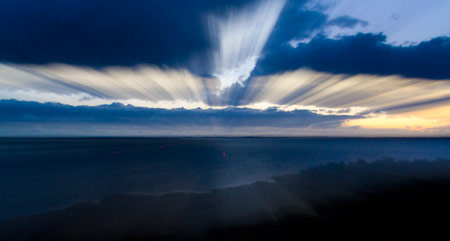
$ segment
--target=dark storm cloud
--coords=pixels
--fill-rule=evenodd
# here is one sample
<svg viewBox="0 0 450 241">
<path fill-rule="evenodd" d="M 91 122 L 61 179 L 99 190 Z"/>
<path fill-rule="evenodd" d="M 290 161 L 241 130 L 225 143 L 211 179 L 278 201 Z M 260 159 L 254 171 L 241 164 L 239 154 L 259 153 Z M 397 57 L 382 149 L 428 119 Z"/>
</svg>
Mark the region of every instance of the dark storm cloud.
<svg viewBox="0 0 450 241">
<path fill-rule="evenodd" d="M 357 25 L 364 26 L 362 27 L 368 26 L 369 23 L 366 21 L 354 18 L 347 15 L 343 16 L 341 16 L 328 21 L 328 25 L 333 26 L 337 26 L 341 28 L 353 28 L 357 26 Z"/>
<path fill-rule="evenodd" d="M 50 63 L 62 63 L 95 67 L 118 65 L 127 66 L 146 64 L 186 67 L 197 74 L 211 75 L 210 60 L 212 47 L 208 31 L 207 18 L 209 14 L 222 14 L 231 9 L 238 9 L 257 0 L 167 0 L 163 1 L 143 0 L 112 0 L 108 1 L 96 0 L 0 0 L 0 62 L 41 64 Z M 415 46 L 405 47 L 392 46 L 386 43 L 384 34 L 360 34 L 336 40 L 326 38 L 324 31 L 327 27 L 352 28 L 358 26 L 365 26 L 371 23 L 345 15 L 332 19 L 324 13 L 327 6 L 305 8 L 306 0 L 288 0 L 263 52 L 263 56 L 255 70 L 256 75 L 275 73 L 305 67 L 325 72 L 355 74 L 362 73 L 386 75 L 391 74 L 398 74 L 408 77 L 419 77 L 435 79 L 450 78 L 450 38 L 442 37 L 423 42 Z M 310 43 L 301 43 L 295 50 L 287 43 L 294 39 L 308 39 L 316 36 Z"/>
<path fill-rule="evenodd" d="M 95 67 L 118 65 L 131 66 L 139 64 L 179 65 L 193 69 L 197 72 L 208 71 L 208 60 L 212 46 L 207 24 L 207 17 L 212 14 L 219 15 L 231 10 L 256 2 L 258 0 L 168 0 L 162 1 L 156 0 L 112 0 L 108 1 L 98 0 L 37 0 L 18 0 L 12 1 L 0 0 L 0 61 L 4 62 L 37 64 L 54 63 L 62 63 Z M 307 0 L 288 0 L 276 29 L 277 39 L 287 41 L 294 37 L 302 36 L 316 28 L 325 21 L 326 16 L 319 12 L 305 10 L 301 7 Z"/>
<path fill-rule="evenodd" d="M 407 77 L 414 77 L 436 79 L 445 79 L 450 78 L 450 37 L 440 37 L 412 46 L 403 47 L 390 45 L 385 42 L 386 38 L 383 34 L 359 34 L 352 36 L 347 36 L 336 40 L 327 38 L 320 34 L 308 43 L 301 44 L 295 49 L 289 46 L 281 46 L 276 49 L 271 49 L 266 52 L 265 58 L 260 61 L 256 70 L 256 74 L 268 74 L 297 69 L 303 67 L 307 67 L 315 70 L 333 73 L 338 73 L 357 74 L 362 73 L 384 75 L 398 74 Z"/>
<path fill-rule="evenodd" d="M 337 126 L 345 119 L 350 118 L 347 116 L 319 115 L 307 110 L 285 111 L 280 111 L 276 109 L 259 110 L 244 108 L 208 109 L 195 109 L 191 110 L 181 109 L 159 109 L 136 107 L 130 105 L 126 106 L 121 104 L 102 105 L 93 107 L 83 106 L 72 106 L 55 103 L 46 103 L 30 102 L 11 100 L 0 100 L 0 112 L 9 114 L 0 116 L 0 123 L 69 123 L 75 125 L 80 123 L 97 124 L 113 124 L 153 126 L 168 126 L 177 125 L 207 127 L 215 126 L 220 127 L 310 127 L 333 127 Z"/>
<path fill-rule="evenodd" d="M 111 0 L 107 1 L 99 0 L 0 0 L 0 61 L 6 62 L 39 64 L 48 63 L 64 63 L 88 66 L 131 65 L 146 63 L 171 65 L 188 62 L 193 55 L 201 55 L 210 47 L 205 20 L 206 15 L 227 9 L 231 7 L 237 7 L 255 0 L 217 0 L 213 1 L 205 0 L 169 0 L 159 1 L 137 0 Z"/>
<path fill-rule="evenodd" d="M 293 0 L 287 2 L 286 6 L 280 16 L 266 47 L 265 52 L 279 51 L 281 46 L 289 46 L 288 42 L 291 40 L 310 38 L 319 33 L 322 33 L 328 26 L 336 26 L 340 28 L 353 28 L 359 25 L 364 27 L 370 24 L 366 21 L 358 19 L 345 15 L 330 20 L 328 15 L 324 13 L 330 6 L 319 5 L 311 7 L 305 7 L 305 3 L 309 1 L 291 1 Z"/>
<path fill-rule="evenodd" d="M 276 50 L 281 46 L 287 46 L 288 41 L 297 38 L 306 38 L 310 36 L 313 32 L 318 30 L 322 28 L 326 25 L 327 21 L 327 15 L 319 11 L 312 10 L 306 9 L 301 7 L 305 1 L 289 1 L 280 15 L 279 19 L 267 44 L 265 52 L 269 51 Z"/>
</svg>

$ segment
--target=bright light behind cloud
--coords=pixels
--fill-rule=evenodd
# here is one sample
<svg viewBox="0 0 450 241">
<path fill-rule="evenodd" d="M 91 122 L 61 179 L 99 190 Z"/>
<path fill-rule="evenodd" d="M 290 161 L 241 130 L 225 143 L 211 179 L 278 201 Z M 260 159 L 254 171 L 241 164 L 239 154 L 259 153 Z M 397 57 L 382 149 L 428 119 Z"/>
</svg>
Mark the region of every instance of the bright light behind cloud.
<svg viewBox="0 0 450 241">
<path fill-rule="evenodd" d="M 270 109 L 275 109 L 283 111 L 307 110 L 322 115 L 342 115 L 351 116 L 356 115 L 367 110 L 367 107 L 361 107 L 339 108 L 335 108 L 319 107 L 312 105 L 307 106 L 301 105 L 292 105 L 276 104 L 265 102 L 258 102 L 242 106 L 240 107 L 247 108 L 263 110 Z"/>
<path fill-rule="evenodd" d="M 269 0 L 260 0 L 256 5 L 252 5 L 242 9 L 229 11 L 226 16 L 216 17 L 210 17 L 209 22 L 212 39 L 216 45 L 217 49 L 214 54 L 215 64 L 214 76 L 220 79 L 222 89 L 230 86 L 235 83 L 241 83 L 247 79 L 255 67 L 262 50 L 268 39 L 285 3 L 285 0 L 279 0 L 275 1 Z"/>
</svg>

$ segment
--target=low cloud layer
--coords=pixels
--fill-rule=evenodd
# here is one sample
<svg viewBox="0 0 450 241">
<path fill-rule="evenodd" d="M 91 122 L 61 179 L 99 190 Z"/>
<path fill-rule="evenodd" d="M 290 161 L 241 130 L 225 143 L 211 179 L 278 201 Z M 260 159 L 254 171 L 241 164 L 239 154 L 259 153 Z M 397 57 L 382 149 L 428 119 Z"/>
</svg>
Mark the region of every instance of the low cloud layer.
<svg viewBox="0 0 450 241">
<path fill-rule="evenodd" d="M 181 109 L 158 109 L 127 106 L 117 103 L 109 105 L 93 106 L 73 106 L 51 103 L 26 102 L 13 100 L 0 100 L 0 112 L 9 114 L 0 116 L 1 136 L 14 135 L 39 135 L 41 130 L 47 130 L 47 134 L 70 135 L 77 132 L 81 135 L 88 135 L 92 128 L 102 127 L 90 134 L 111 135 L 136 135 L 137 131 L 145 135 L 179 135 L 185 133 L 200 135 L 227 135 L 227 129 L 233 136 L 234 130 L 247 130 L 240 135 L 251 134 L 254 130 L 264 131 L 265 128 L 309 128 L 336 128 L 350 116 L 336 115 L 320 115 L 307 110 L 281 111 L 276 109 L 258 110 L 246 108 L 206 109 L 195 109 L 191 110 Z M 14 133 L 15 129 L 29 130 L 24 133 Z M 86 125 L 90 126 L 87 132 L 82 130 Z M 27 128 L 23 128 L 24 123 Z"/>
</svg>

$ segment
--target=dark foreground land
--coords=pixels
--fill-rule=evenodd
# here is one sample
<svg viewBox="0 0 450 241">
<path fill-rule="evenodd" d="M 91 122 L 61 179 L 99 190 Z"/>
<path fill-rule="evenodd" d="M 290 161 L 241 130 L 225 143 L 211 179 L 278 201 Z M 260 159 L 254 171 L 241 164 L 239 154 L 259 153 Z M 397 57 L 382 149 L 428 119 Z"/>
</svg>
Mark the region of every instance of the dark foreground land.
<svg viewBox="0 0 450 241">
<path fill-rule="evenodd" d="M 449 236 L 450 212 L 450 161 L 440 160 L 434 161 L 396 162 L 387 160 L 370 163 L 363 162 L 330 164 L 305 170 L 298 174 L 276 177 L 273 182 L 261 182 L 233 188 L 218 189 L 207 193 L 175 193 L 156 196 L 122 195 L 108 197 L 97 203 L 86 203 L 55 211 L 29 217 L 5 221 L 0 224 L 0 240 L 131 240 L 330 240 L 340 239 L 349 240 L 446 240 Z"/>
</svg>

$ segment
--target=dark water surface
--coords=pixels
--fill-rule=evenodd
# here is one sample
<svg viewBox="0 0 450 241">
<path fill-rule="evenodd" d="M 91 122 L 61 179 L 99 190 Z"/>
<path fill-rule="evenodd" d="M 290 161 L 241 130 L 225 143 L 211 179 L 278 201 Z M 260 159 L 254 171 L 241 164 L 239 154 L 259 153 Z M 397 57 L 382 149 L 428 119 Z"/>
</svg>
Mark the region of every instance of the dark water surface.
<svg viewBox="0 0 450 241">
<path fill-rule="evenodd" d="M 84 201 L 97 200 L 109 195 L 121 193 L 157 193 L 179 191 L 206 191 L 211 189 L 250 183 L 261 180 L 267 180 L 273 176 L 297 172 L 303 169 L 330 162 L 353 161 L 364 159 L 370 161 L 388 158 L 399 160 L 409 160 L 422 159 L 433 160 L 439 158 L 450 159 L 450 138 L 98 138 L 59 138 L 55 139 L 37 138 L 24 139 L 16 138 L 0 140 L 0 220 L 20 216 L 38 213 Z"/>
</svg>

